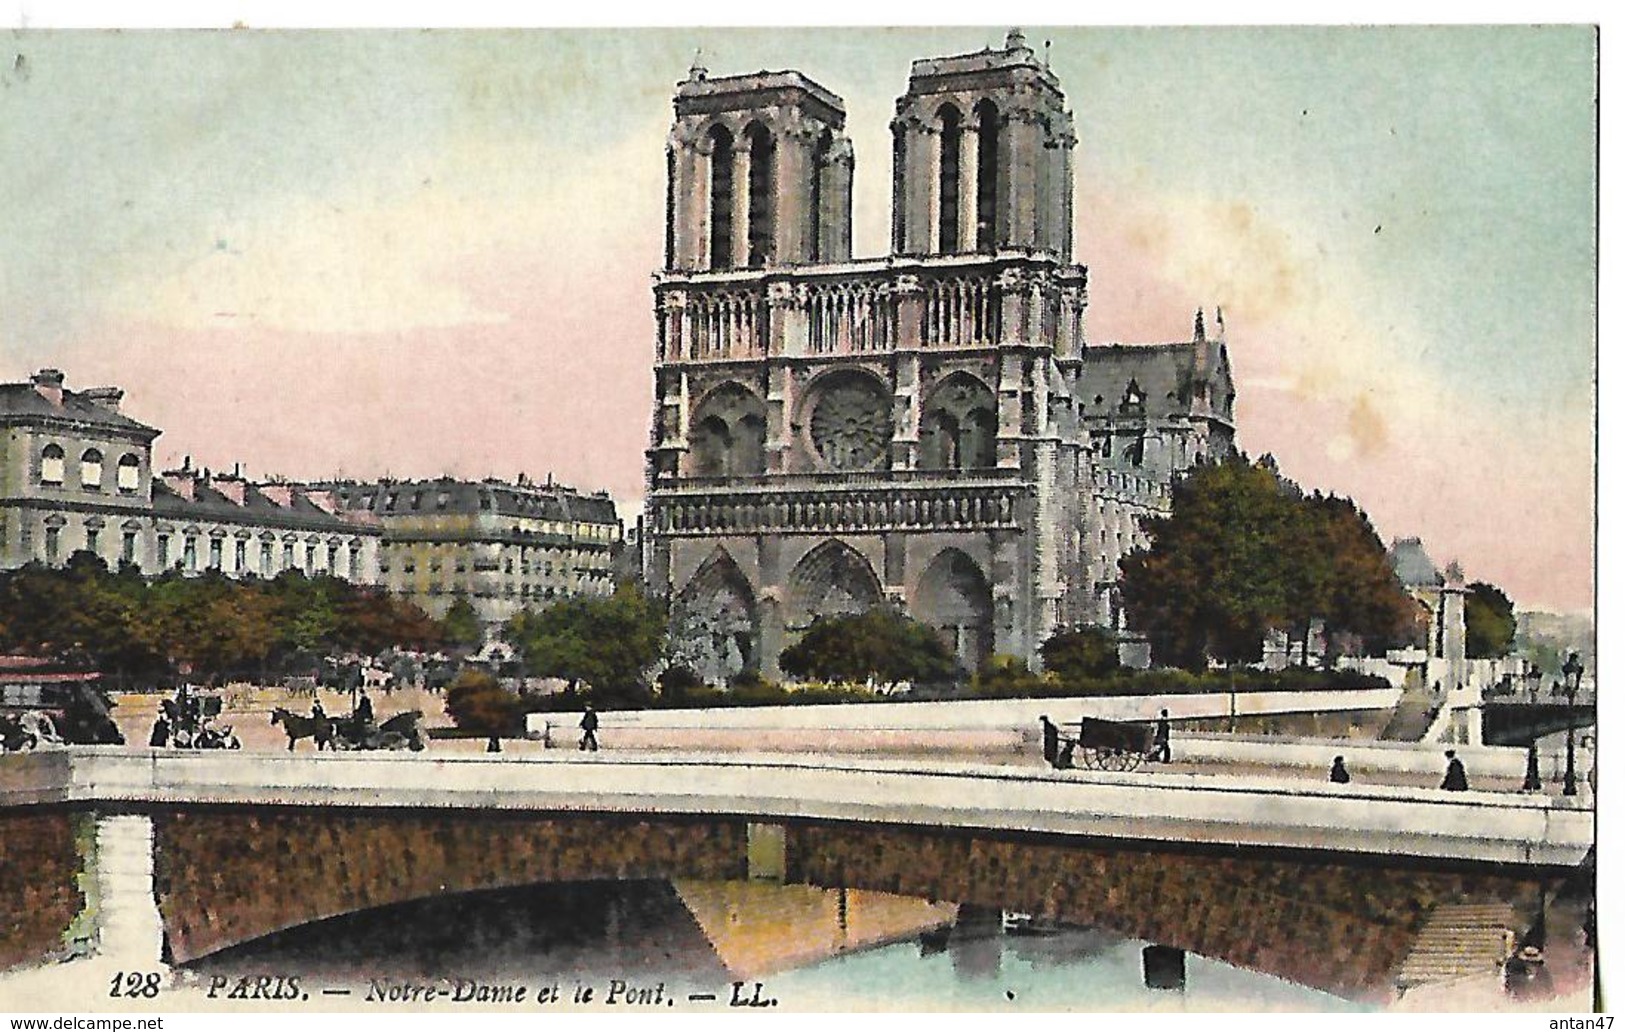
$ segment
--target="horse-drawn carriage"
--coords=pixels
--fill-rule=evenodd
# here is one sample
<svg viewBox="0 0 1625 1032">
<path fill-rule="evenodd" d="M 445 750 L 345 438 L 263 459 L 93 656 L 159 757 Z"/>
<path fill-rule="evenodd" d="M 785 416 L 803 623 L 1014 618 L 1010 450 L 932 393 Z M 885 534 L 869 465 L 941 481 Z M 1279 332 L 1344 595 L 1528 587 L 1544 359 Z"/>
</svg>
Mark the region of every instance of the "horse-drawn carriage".
<svg viewBox="0 0 1625 1032">
<path fill-rule="evenodd" d="M 218 719 L 223 709 L 223 699 L 217 694 L 182 691 L 174 698 L 164 699 L 161 704 L 162 714 L 161 727 L 155 727 L 152 745 L 188 749 L 239 749 L 242 745 L 231 726 L 222 724 Z"/>
<path fill-rule="evenodd" d="M 365 715 L 357 714 L 335 718 L 323 714 L 301 715 L 279 707 L 272 710 L 271 723 L 282 727 L 288 738 L 288 749 L 292 752 L 297 741 L 307 737 L 312 739 L 317 749 L 350 750 L 391 750 L 408 749 L 421 752 L 426 747 L 427 737 L 421 725 L 422 713 L 416 710 L 400 713 L 377 724 Z"/>
<path fill-rule="evenodd" d="M 86 744 L 122 744 L 124 739 L 110 716 L 113 703 L 99 684 L 99 675 L 94 673 L 53 671 L 45 661 L 28 660 L 23 669 L 0 672 L 0 751 L 18 751 L 53 745 Z"/>
<path fill-rule="evenodd" d="M 1076 725 L 1068 724 L 1063 726 L 1078 728 L 1076 735 L 1062 734 L 1056 765 L 1060 767 L 1080 766 L 1085 768 L 1112 771 L 1132 771 L 1156 754 L 1159 745 L 1153 727 L 1140 723 L 1121 722 L 1097 718 L 1083 718 Z"/>
</svg>

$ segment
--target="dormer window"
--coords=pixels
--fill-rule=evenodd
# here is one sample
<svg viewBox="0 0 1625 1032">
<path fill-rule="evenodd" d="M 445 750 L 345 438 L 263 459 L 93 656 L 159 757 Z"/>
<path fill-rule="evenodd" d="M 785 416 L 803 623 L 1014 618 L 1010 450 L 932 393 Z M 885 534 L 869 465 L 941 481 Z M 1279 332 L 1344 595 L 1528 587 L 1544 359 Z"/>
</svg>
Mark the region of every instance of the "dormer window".
<svg viewBox="0 0 1625 1032">
<path fill-rule="evenodd" d="M 117 486 L 119 491 L 129 493 L 137 492 L 140 486 L 140 458 L 134 454 L 126 454 L 120 458 L 117 473 Z"/>
<path fill-rule="evenodd" d="M 65 455 L 63 449 L 55 444 L 47 444 L 41 452 L 41 468 L 40 477 L 42 484 L 59 486 L 63 484 L 65 476 Z"/>
<path fill-rule="evenodd" d="M 81 455 L 80 474 L 80 481 L 82 488 L 98 490 L 102 487 L 103 455 L 98 449 L 92 448 L 87 450 Z"/>
</svg>

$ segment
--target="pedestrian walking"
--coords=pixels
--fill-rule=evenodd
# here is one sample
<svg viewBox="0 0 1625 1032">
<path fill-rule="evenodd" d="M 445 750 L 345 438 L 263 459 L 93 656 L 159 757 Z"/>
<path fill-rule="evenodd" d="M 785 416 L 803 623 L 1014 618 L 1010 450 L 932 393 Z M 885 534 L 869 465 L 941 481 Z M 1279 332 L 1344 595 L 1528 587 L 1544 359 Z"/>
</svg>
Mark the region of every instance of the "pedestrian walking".
<svg viewBox="0 0 1625 1032">
<path fill-rule="evenodd" d="M 500 741 L 498 736 L 494 734 L 489 737 L 486 749 L 486 753 L 499 753 L 502 751 Z"/>
<path fill-rule="evenodd" d="M 1156 723 L 1153 738 L 1153 747 L 1150 759 L 1156 762 L 1166 763 L 1171 761 L 1170 737 L 1171 732 L 1168 709 L 1163 709 Z"/>
<path fill-rule="evenodd" d="M 579 725 L 584 733 L 578 748 L 583 751 L 598 751 L 599 747 L 596 737 L 596 732 L 599 722 L 591 704 L 587 704 L 582 718 Z"/>
<path fill-rule="evenodd" d="M 1340 784 L 1348 784 L 1351 779 L 1344 763 L 1344 757 L 1340 755 L 1334 757 L 1330 768 L 1329 777 L 1330 782 Z"/>
<path fill-rule="evenodd" d="M 168 745 L 170 733 L 169 721 L 164 714 L 160 712 L 153 726 L 149 740 L 149 747 L 160 748 Z"/>
<path fill-rule="evenodd" d="M 1469 788 L 1464 766 L 1453 750 L 1447 750 L 1445 754 L 1448 762 L 1447 769 L 1441 788 L 1445 790 L 1456 791 L 1465 791 Z"/>
<path fill-rule="evenodd" d="M 374 708 L 369 696 L 363 691 L 360 695 L 353 715 L 364 725 L 370 725 L 374 720 Z"/>
<path fill-rule="evenodd" d="M 1047 715 L 1041 715 L 1040 719 L 1042 727 L 1043 743 L 1043 755 L 1046 763 L 1053 767 L 1057 766 L 1059 751 L 1059 731 L 1056 725 L 1051 722 Z"/>
</svg>

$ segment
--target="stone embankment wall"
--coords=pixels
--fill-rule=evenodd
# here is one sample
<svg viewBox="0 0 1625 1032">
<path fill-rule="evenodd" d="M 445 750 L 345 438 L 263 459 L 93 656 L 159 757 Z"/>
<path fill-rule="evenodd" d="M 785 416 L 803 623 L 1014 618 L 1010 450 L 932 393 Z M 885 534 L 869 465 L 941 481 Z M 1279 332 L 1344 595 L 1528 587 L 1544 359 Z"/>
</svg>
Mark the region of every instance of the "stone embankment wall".
<svg viewBox="0 0 1625 1032">
<path fill-rule="evenodd" d="M 66 951 L 68 930 L 87 902 L 79 883 L 84 864 L 78 839 L 81 819 L 67 810 L 48 809 L 0 810 L 0 909 L 0 971 L 43 961 Z"/>
<path fill-rule="evenodd" d="M 160 813 L 154 816 L 155 887 L 173 963 L 180 963 L 272 932 L 341 914 L 435 895 L 542 882 L 679 877 L 716 880 L 746 876 L 746 829 L 743 820 L 655 821 L 570 816 L 558 821 L 524 815 L 262 810 L 252 813 L 224 808 Z"/>
</svg>

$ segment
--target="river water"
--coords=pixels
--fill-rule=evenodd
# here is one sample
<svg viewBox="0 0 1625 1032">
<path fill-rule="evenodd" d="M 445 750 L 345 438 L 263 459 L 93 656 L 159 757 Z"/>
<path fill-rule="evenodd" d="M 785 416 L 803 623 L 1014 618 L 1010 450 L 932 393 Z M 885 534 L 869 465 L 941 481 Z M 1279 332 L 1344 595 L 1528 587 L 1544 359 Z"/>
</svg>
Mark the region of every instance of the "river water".
<svg viewBox="0 0 1625 1032">
<path fill-rule="evenodd" d="M 192 962 L 185 969 L 201 985 L 259 977 L 298 978 L 305 990 L 356 1005 L 419 985 L 468 994 L 473 986 L 527 986 L 531 1000 L 552 987 L 565 1005 L 585 987 L 596 987 L 598 1005 L 621 984 L 618 1001 L 693 1008 L 752 1002 L 788 1010 L 1354 1011 L 1362 1005 L 1274 977 L 1194 955 L 1183 955 L 1184 989 L 1146 988 L 1142 942 L 1084 928 L 1035 928 L 1039 934 L 1009 934 L 997 912 L 797 886 L 764 888 L 735 882 L 681 887 L 660 880 L 547 885 L 461 894 L 351 914 L 287 930 Z"/>
</svg>

